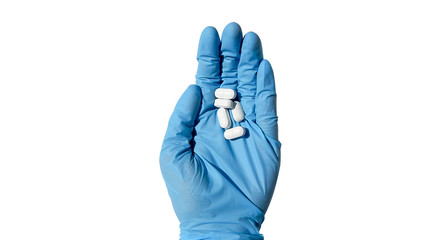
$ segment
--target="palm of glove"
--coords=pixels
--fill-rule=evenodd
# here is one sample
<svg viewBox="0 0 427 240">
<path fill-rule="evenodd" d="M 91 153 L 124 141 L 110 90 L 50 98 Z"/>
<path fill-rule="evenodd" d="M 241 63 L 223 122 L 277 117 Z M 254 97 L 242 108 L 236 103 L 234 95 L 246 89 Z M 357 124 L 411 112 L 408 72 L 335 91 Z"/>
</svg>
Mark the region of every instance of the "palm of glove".
<svg viewBox="0 0 427 240">
<path fill-rule="evenodd" d="M 181 239 L 193 239 L 215 233 L 217 237 L 223 233 L 225 238 L 238 239 L 263 239 L 258 231 L 262 223 L 273 193 L 278 174 L 280 162 L 280 144 L 277 139 L 276 98 L 273 73 L 270 64 L 262 58 L 262 50 L 260 41 L 257 35 L 253 33 L 246 34 L 242 44 L 242 34 L 239 26 L 233 22 L 224 29 L 221 43 L 215 28 L 207 27 L 201 35 L 198 54 L 199 66 L 197 76 L 197 85 L 191 85 L 180 99 L 170 120 L 162 149 L 161 160 L 162 172 L 177 215 L 181 223 Z M 233 120 L 233 127 L 240 125 L 246 129 L 246 136 L 233 140 L 226 140 L 223 135 L 224 131 L 219 125 L 216 114 L 217 109 L 213 106 L 215 89 L 220 87 L 237 90 L 239 99 L 245 112 L 245 121 L 238 123 Z"/>
</svg>

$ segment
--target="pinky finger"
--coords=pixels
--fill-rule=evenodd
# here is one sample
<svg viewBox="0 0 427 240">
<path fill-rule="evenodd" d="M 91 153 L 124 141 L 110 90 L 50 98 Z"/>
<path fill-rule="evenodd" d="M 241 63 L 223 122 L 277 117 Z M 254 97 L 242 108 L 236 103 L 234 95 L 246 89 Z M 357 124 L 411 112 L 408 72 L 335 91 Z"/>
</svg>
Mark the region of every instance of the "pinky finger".
<svg viewBox="0 0 427 240">
<path fill-rule="evenodd" d="M 272 68 L 268 60 L 263 60 L 260 65 L 258 70 L 256 84 L 257 82 L 257 89 L 256 98 L 255 102 L 256 122 L 264 132 L 268 136 L 278 141 L 278 121 L 276 105 L 276 95 L 274 75 Z"/>
</svg>

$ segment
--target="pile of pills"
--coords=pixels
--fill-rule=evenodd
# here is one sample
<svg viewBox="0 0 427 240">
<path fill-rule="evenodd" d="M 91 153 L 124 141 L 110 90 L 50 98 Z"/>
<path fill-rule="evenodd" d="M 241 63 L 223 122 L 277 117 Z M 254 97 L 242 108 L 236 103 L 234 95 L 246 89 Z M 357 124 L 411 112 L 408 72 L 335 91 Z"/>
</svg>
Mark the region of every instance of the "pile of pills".
<svg viewBox="0 0 427 240">
<path fill-rule="evenodd" d="M 229 140 L 241 137 L 245 135 L 245 130 L 243 127 L 239 126 L 232 128 L 230 128 L 232 124 L 229 112 L 231 109 L 231 114 L 233 118 L 236 122 L 240 122 L 244 120 L 244 113 L 242 108 L 240 102 L 232 100 L 236 98 L 236 92 L 232 89 L 218 88 L 215 92 L 215 96 L 216 98 L 214 104 L 218 109 L 217 111 L 217 115 L 220 126 L 226 130 L 224 133 L 224 137 Z"/>
</svg>

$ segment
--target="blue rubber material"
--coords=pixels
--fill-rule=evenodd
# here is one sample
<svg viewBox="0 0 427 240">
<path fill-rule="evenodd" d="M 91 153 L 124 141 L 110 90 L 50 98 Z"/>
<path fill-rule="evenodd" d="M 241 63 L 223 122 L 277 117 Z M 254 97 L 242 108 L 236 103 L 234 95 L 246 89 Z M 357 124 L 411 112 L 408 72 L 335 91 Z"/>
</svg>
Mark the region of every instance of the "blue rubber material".
<svg viewBox="0 0 427 240">
<path fill-rule="evenodd" d="M 196 77 L 196 85 L 190 85 L 179 100 L 170 119 L 160 155 L 160 165 L 175 212 L 180 222 L 181 240 L 221 239 L 228 240 L 260 240 L 265 238 L 259 232 L 274 191 L 280 167 L 280 144 L 278 137 L 276 106 L 276 95 L 273 71 L 269 62 L 263 59 L 261 42 L 258 36 L 252 32 L 247 33 L 242 40 L 242 32 L 238 23 L 229 23 L 224 30 L 221 39 L 214 27 L 207 27 L 201 35 L 197 57 L 199 64 Z M 232 140 L 226 140 L 223 135 L 224 131 L 220 126 L 216 114 L 217 108 L 213 105 L 215 97 L 213 92 L 219 87 L 235 89 L 238 93 L 238 98 L 245 113 L 245 120 L 239 123 L 232 120 L 233 127 L 242 125 L 246 130 L 246 136 Z"/>
</svg>

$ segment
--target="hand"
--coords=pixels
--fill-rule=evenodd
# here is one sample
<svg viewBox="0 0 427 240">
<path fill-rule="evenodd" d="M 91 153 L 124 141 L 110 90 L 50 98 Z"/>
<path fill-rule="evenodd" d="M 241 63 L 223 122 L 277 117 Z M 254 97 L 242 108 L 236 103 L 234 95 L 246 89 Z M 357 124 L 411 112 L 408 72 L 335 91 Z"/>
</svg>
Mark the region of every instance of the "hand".
<svg viewBox="0 0 427 240">
<path fill-rule="evenodd" d="M 239 24 L 231 23 L 224 29 L 221 40 L 215 28 L 207 27 L 201 35 L 197 57 L 199 64 L 196 77 L 196 85 L 189 86 L 178 102 L 170 119 L 160 156 L 161 169 L 177 216 L 180 222 L 181 240 L 212 239 L 245 239 L 258 240 L 263 238 L 259 231 L 274 191 L 280 164 L 280 143 L 278 139 L 278 133 L 276 109 L 276 96 L 273 72 L 270 63 L 263 59 L 262 47 L 259 37 L 253 32 L 247 33 L 242 42 L 242 32 Z M 237 139 L 227 141 L 224 137 L 224 130 L 219 125 L 216 114 L 217 109 L 214 105 L 214 91 L 219 87 L 237 90 L 238 96 L 245 114 L 245 120 L 239 123 L 232 120 L 232 127 L 239 126 L 246 128 L 246 135 Z"/>
</svg>

